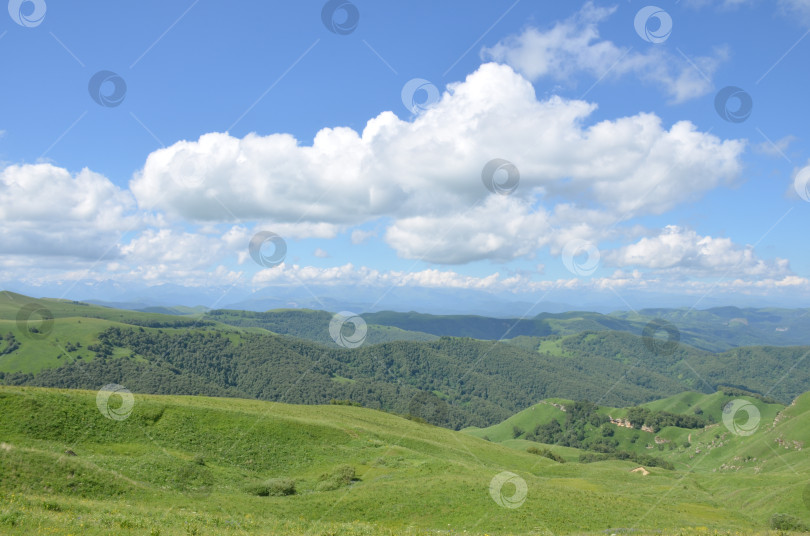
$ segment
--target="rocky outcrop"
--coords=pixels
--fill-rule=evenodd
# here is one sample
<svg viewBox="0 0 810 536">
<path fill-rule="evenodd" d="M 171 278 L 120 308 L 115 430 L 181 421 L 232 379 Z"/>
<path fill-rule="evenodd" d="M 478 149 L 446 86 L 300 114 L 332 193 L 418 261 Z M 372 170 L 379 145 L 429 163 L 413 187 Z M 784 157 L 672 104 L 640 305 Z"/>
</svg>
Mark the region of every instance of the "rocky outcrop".
<svg viewBox="0 0 810 536">
<path fill-rule="evenodd" d="M 609 415 L 610 423 L 615 425 L 621 427 L 632 429 L 634 428 L 628 419 L 622 418 L 618 418 L 614 419 L 613 417 Z M 645 432 L 654 433 L 654 430 L 650 427 L 646 425 L 642 425 L 641 430 Z"/>
<path fill-rule="evenodd" d="M 633 427 L 629 420 L 620 418 L 615 419 L 610 416 L 609 415 L 610 423 L 616 425 L 620 427 L 630 428 L 632 429 Z"/>
</svg>

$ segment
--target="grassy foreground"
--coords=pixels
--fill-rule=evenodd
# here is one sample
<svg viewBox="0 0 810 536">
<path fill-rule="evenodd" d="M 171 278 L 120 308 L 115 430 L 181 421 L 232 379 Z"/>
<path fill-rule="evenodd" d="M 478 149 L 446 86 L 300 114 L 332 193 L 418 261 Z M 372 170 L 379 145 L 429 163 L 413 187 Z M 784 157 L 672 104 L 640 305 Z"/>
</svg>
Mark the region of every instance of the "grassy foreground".
<svg viewBox="0 0 810 536">
<path fill-rule="evenodd" d="M 775 473 L 759 480 L 721 474 L 653 468 L 648 476 L 630 472 L 636 465 L 619 461 L 564 464 L 478 438 L 362 408 L 341 406 L 300 406 L 247 400 L 135 395 L 129 412 L 118 394 L 98 404 L 97 392 L 0 387 L 0 534 L 149 534 L 153 535 L 260 534 L 371 535 L 382 534 L 566 534 L 575 533 L 752 534 L 767 531 L 767 513 L 750 510 L 745 492 L 737 501 L 718 496 L 726 478 L 729 485 L 759 486 L 757 500 L 766 501 L 787 484 L 789 475 Z M 525 501 L 521 495 L 521 481 L 525 483 Z"/>
</svg>

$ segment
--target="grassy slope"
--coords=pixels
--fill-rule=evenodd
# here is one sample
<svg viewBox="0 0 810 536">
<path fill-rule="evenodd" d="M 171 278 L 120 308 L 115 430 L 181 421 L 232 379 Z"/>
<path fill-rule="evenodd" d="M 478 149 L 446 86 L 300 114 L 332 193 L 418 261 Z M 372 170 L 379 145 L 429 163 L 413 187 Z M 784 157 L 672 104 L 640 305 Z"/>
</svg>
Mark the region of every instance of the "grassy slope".
<svg viewBox="0 0 810 536">
<path fill-rule="evenodd" d="M 754 399 L 747 399 L 761 410 L 760 426 L 753 435 L 745 437 L 732 434 L 721 423 L 692 435 L 691 447 L 674 453 L 673 460 L 689 467 L 692 471 L 704 473 L 703 487 L 719 500 L 738 504 L 747 511 L 759 516 L 776 510 L 790 513 L 806 521 L 810 520 L 810 501 L 806 500 L 807 473 L 810 469 L 810 458 L 804 447 L 810 444 L 810 393 L 798 398 L 777 417 L 780 408 L 776 405 L 768 405 Z M 746 414 L 742 413 L 741 423 L 746 421 Z"/>
<path fill-rule="evenodd" d="M 473 427 L 467 428 L 461 431 L 482 438 L 487 438 L 491 441 L 496 442 L 503 442 L 513 438 L 513 427 L 517 427 L 525 431 L 531 431 L 539 424 L 550 422 L 553 419 L 557 419 L 562 425 L 565 421 L 565 413 L 552 405 L 550 400 L 538 403 L 516 414 L 504 421 L 495 425 L 484 428 L 479 428 Z"/>
<path fill-rule="evenodd" d="M 657 355 L 647 348 L 644 338 L 621 331 L 588 331 L 560 337 L 520 337 L 507 343 L 546 356 L 558 357 L 588 361 L 594 358 L 603 358 L 620 363 L 637 371 L 644 370 L 657 373 L 681 382 L 686 390 L 708 390 L 724 385 L 761 393 L 786 403 L 807 390 L 810 383 L 810 362 L 805 358 L 810 347 L 804 346 L 783 347 L 767 346 L 740 347 L 718 353 L 714 353 L 691 346 L 682 339 L 673 353 L 662 353 Z"/>
<path fill-rule="evenodd" d="M 621 527 L 675 530 L 676 526 L 748 530 L 764 528 L 764 515 L 749 515 L 738 503 L 718 500 L 691 474 L 654 469 L 648 478 L 629 472 L 633 463 L 558 464 L 550 460 L 465 435 L 359 407 L 295 406 L 255 401 L 190 397 L 136 396 L 133 413 L 124 421 L 107 420 L 96 408 L 95 392 L 0 387 L 0 499 L 0 533 L 27 534 L 37 528 L 47 534 L 355 534 L 424 533 L 442 530 L 475 534 L 596 532 Z M 490 479 L 505 469 L 524 477 L 528 487 L 527 502 L 517 509 L 500 508 L 489 495 Z M 246 484 L 270 477 L 295 478 L 298 493 L 287 497 L 255 497 L 244 492 Z M 354 466 L 358 480 L 335 491 L 317 491 L 319 476 L 345 463 Z M 67 448 L 78 456 L 64 455 Z"/>
<path fill-rule="evenodd" d="M 684 461 L 689 455 L 678 456 L 668 450 L 658 451 L 654 441 L 656 436 L 674 442 L 679 448 L 681 453 L 688 452 L 681 446 L 691 437 L 693 443 L 710 444 L 719 426 L 725 432 L 722 424 L 713 424 L 705 430 L 683 429 L 675 427 L 666 427 L 656 433 L 624 428 L 616 426 L 614 438 L 620 441 L 619 450 L 642 453 L 647 453 L 672 459 L 687 465 Z M 514 415 L 502 422 L 486 428 L 469 427 L 461 431 L 477 437 L 486 438 L 494 442 L 505 442 L 514 438 L 513 430 L 516 426 L 525 432 L 531 432 L 537 425 L 546 423 L 554 418 L 564 425 L 566 416 L 565 412 L 552 404 L 564 406 L 573 402 L 569 400 L 552 398 L 543 401 Z M 704 415 L 717 423 L 722 423 L 722 411 L 724 406 L 739 397 L 730 396 L 720 392 L 709 394 L 694 392 L 686 392 L 641 405 L 655 411 L 666 411 L 672 413 L 692 415 L 696 407 L 700 407 Z M 770 423 L 785 406 L 778 404 L 767 404 L 755 398 L 742 397 L 750 401 L 759 409 L 761 422 Z M 616 408 L 601 406 L 599 412 L 615 418 L 624 418 L 627 414 L 627 408 Z M 633 436 L 639 437 L 636 441 L 630 441 Z M 739 418 L 745 421 L 744 412 Z M 597 429 L 588 428 L 595 434 Z M 689 452 L 694 452 L 694 445 Z M 647 448 L 652 445 L 653 449 Z"/>
<path fill-rule="evenodd" d="M 20 349 L 11 354 L 0 356 L 0 371 L 10 372 L 14 371 L 35 373 L 45 368 L 59 367 L 66 358 L 64 347 L 67 342 L 80 343 L 82 347 L 69 355 L 91 361 L 95 354 L 86 348 L 97 341 L 96 335 L 111 325 L 120 325 L 119 321 L 134 318 L 154 320 L 162 320 L 164 315 L 117 310 L 64 300 L 42 299 L 34 299 L 19 294 L 3 291 L 0 295 L 0 334 L 13 333 L 20 345 Z M 25 325 L 22 330 L 17 322 L 17 314 L 23 306 L 29 304 L 46 308 L 56 320 L 48 337 L 35 340 L 30 338 Z M 41 322 L 38 314 L 30 318 L 29 326 L 39 327 Z M 4 340 L 0 345 L 0 349 L 5 348 L 8 342 Z"/>
<path fill-rule="evenodd" d="M 97 342 L 97 334 L 111 325 L 110 321 L 88 318 L 63 318 L 55 322 L 51 336 L 43 340 L 33 341 L 26 338 L 26 334 L 17 327 L 14 320 L 0 319 L 0 333 L 6 334 L 11 331 L 20 344 L 20 349 L 14 353 L 0 356 L 0 371 L 10 372 L 14 371 L 35 373 L 45 368 L 51 368 L 61 365 L 61 360 L 65 358 L 64 346 L 66 342 L 81 343 L 82 347 L 79 351 L 70 354 L 74 357 L 81 356 L 82 359 L 92 360 L 95 353 L 87 350 L 87 346 Z"/>
<path fill-rule="evenodd" d="M 530 434 L 538 424 L 544 424 L 553 419 L 558 420 L 561 424 L 565 423 L 566 413 L 552 404 L 565 405 L 570 404 L 571 400 L 559 399 L 548 399 L 518 413 L 506 420 L 493 426 L 485 428 L 470 427 L 461 431 L 478 437 L 486 438 L 492 441 L 526 448 L 537 443 L 517 439 L 514 443 L 510 442 L 514 437 L 514 426 L 525 432 Z M 654 443 L 656 434 L 642 431 L 616 427 L 613 438 L 619 440 L 618 450 L 657 455 L 661 454 L 657 451 L 652 451 L 646 446 Z M 576 460 L 582 451 L 559 446 L 551 446 L 550 450 L 568 459 Z M 623 408 L 600 407 L 600 412 L 611 416 L 615 418 L 624 417 L 627 410 Z M 592 433 L 596 434 L 598 430 L 592 429 Z M 666 433 L 668 429 L 664 429 L 660 433 Z"/>
<path fill-rule="evenodd" d="M 96 355 L 86 347 L 98 342 L 97 334 L 112 326 L 132 328 L 135 323 L 145 324 L 152 322 L 170 324 L 187 319 L 173 315 L 122 310 L 67 300 L 37 299 L 6 291 L 0 291 L 0 334 L 12 333 L 20 345 L 18 350 L 10 354 L 0 356 L 0 372 L 12 372 L 35 373 L 47 368 L 54 368 L 77 358 L 91 362 Z M 43 324 L 38 314 L 31 316 L 28 324 L 18 325 L 17 317 L 22 307 L 27 305 L 42 307 L 48 310 L 54 319 L 51 330 L 47 337 L 32 339 L 26 328 L 33 326 L 39 328 Z M 72 352 L 66 352 L 67 343 L 80 343 L 82 347 Z M 223 324 L 216 324 L 217 330 L 234 331 L 233 327 Z M 0 353 L 8 345 L 8 341 L 0 341 Z M 190 320 L 198 319 L 200 315 L 193 315 L 186 318 Z"/>
<path fill-rule="evenodd" d="M 43 306 L 50 310 L 55 318 L 82 317 L 94 317 L 117 322 L 129 319 L 137 319 L 172 322 L 179 320 L 177 315 L 172 315 L 116 309 L 74 301 L 45 298 L 37 299 L 6 291 L 0 291 L 0 319 L 15 321 L 19 309 L 26 304 L 34 304 Z"/>
<path fill-rule="evenodd" d="M 683 477 L 683 486 L 693 486 L 706 491 L 719 503 L 734 504 L 752 518 L 765 520 L 777 512 L 786 512 L 808 522 L 810 518 L 810 489 L 804 476 L 810 471 L 810 460 L 806 448 L 810 443 L 810 392 L 801 396 L 788 407 L 777 404 L 768 404 L 752 397 L 740 397 L 756 407 L 760 414 L 759 426 L 751 436 L 734 435 L 722 422 L 722 408 L 735 397 L 719 394 L 685 393 L 643 405 L 650 409 L 689 414 L 697 407 L 720 422 L 698 430 L 667 427 L 655 434 L 616 427 L 615 438 L 620 440 L 619 449 L 659 456 L 672 462 Z M 482 429 L 470 428 L 462 431 L 477 437 L 483 437 L 518 450 L 524 450 L 538 443 L 512 438 L 512 427 L 517 426 L 527 431 L 553 418 L 563 422 L 566 414 L 549 403 L 553 402 L 565 404 L 564 400 L 553 399 L 533 406 L 494 426 Z M 545 446 L 570 462 L 578 458 L 579 450 L 556 446 Z M 670 450 L 666 444 L 660 451 L 654 441 L 656 436 L 671 441 L 675 448 Z M 612 408 L 601 408 L 615 417 L 624 415 L 627 410 Z M 746 412 L 738 412 L 736 421 L 744 425 L 748 418 Z M 627 440 L 634 434 L 640 438 L 633 444 Z"/>
<path fill-rule="evenodd" d="M 6 291 L 0 291 L 0 334 L 13 333 L 20 344 L 20 349 L 12 355 L 0 356 L 0 371 L 34 373 L 46 368 L 60 367 L 65 356 L 64 346 L 69 342 L 82 344 L 82 349 L 70 354 L 73 358 L 79 356 L 83 359 L 92 360 L 95 352 L 88 351 L 86 347 L 97 342 L 97 334 L 108 327 L 159 322 L 170 324 L 178 321 L 201 319 L 215 323 L 217 329 L 228 331 L 236 329 L 229 320 L 245 331 L 260 332 L 265 331 L 261 325 L 240 325 L 235 316 L 225 314 L 216 317 L 206 316 L 203 311 L 197 311 L 193 308 L 154 308 L 157 312 L 165 309 L 166 313 L 125 310 L 66 300 L 46 299 L 37 299 Z M 53 330 L 48 337 L 33 341 L 24 330 L 20 330 L 17 324 L 17 314 L 24 305 L 34 305 L 46 308 L 54 317 Z M 388 326 L 369 325 L 365 343 L 370 344 L 392 341 L 424 341 L 438 339 L 435 335 L 411 332 Z M 331 314 L 315 311 L 297 310 L 291 312 L 298 316 L 325 315 L 326 321 L 320 322 L 317 336 L 310 333 L 289 333 L 334 347 L 328 331 L 328 324 Z M 28 325 L 39 327 L 41 321 L 39 315 L 34 315 Z M 0 353 L 7 343 L 0 340 Z M 277 311 L 280 315 L 286 311 Z"/>
</svg>

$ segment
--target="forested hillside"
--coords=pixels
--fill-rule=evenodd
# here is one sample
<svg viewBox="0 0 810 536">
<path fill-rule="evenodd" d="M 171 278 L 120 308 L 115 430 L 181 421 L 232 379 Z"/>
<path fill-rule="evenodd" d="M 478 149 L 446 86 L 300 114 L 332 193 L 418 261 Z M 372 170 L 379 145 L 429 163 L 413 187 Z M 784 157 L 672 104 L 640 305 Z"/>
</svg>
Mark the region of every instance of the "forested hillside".
<svg viewBox="0 0 810 536">
<path fill-rule="evenodd" d="M 678 378 L 692 389 L 707 392 L 719 385 L 735 386 L 788 403 L 810 387 L 810 347 L 742 347 L 719 353 L 706 352 L 683 344 L 673 345 L 669 348 L 650 348 L 650 342 L 641 337 L 618 331 L 614 332 L 583 333 L 561 338 L 523 340 L 520 345 L 525 348 L 533 348 L 541 354 L 585 360 L 604 358 L 616 361 L 626 365 L 636 363 L 643 368 L 671 378 Z"/>
<path fill-rule="evenodd" d="M 714 429 L 718 439 L 730 433 L 726 414 L 733 404 L 742 402 L 756 408 L 756 424 L 773 421 L 785 405 L 749 392 L 730 387 L 720 387 L 717 392 L 710 394 L 687 392 L 639 406 L 620 408 L 598 405 L 588 401 L 578 401 L 555 398 L 542 401 L 512 416 L 501 423 L 485 428 L 468 427 L 464 432 L 492 441 L 508 444 L 516 448 L 525 448 L 526 442 L 545 444 L 528 448 L 547 456 L 559 449 L 548 450 L 547 446 L 567 447 L 578 451 L 565 450 L 569 458 L 588 463 L 610 459 L 631 460 L 644 465 L 672 469 L 689 466 L 688 460 L 706 449 L 700 443 L 711 443 L 711 435 L 706 432 Z M 748 418 L 747 411 L 740 414 Z"/>
<path fill-rule="evenodd" d="M 111 382 L 121 383 L 134 391 L 151 393 L 224 395 L 309 404 L 348 400 L 373 408 L 414 415 L 444 426 L 455 428 L 472 425 L 487 425 L 501 420 L 541 398 L 552 396 L 573 396 L 592 399 L 605 398 L 621 405 L 654 399 L 662 392 L 672 394 L 683 390 L 679 382 L 648 371 L 617 366 L 610 359 L 590 358 L 586 370 L 579 361 L 557 357 L 540 358 L 537 354 L 502 343 L 454 338 L 422 343 L 394 342 L 352 349 L 328 348 L 314 343 L 268 334 L 246 333 L 225 333 L 215 330 L 161 330 L 111 327 L 100 334 L 95 359 L 70 360 L 59 368 L 43 370 L 37 374 L 7 373 L 1 378 L 6 384 L 78 388 L 93 388 Z M 605 383 L 616 384 L 611 392 L 606 394 Z"/>
<path fill-rule="evenodd" d="M 115 381 L 136 392 L 244 397 L 295 403 L 350 403 L 416 417 L 449 428 L 492 425 L 544 398 L 558 397 L 617 407 L 636 405 L 688 390 L 712 394 L 719 385 L 742 388 L 786 403 L 810 387 L 810 362 L 807 347 L 760 347 L 740 348 L 716 354 L 693 348 L 681 341 L 657 338 L 671 332 L 637 335 L 621 331 L 580 332 L 567 336 L 521 336 L 502 342 L 416 333 L 369 323 L 369 335 L 358 348 L 340 348 L 328 330 L 333 314 L 315 311 L 280 311 L 268 313 L 216 312 L 204 318 L 116 310 L 76 302 L 37 300 L 6 293 L 0 301 L 0 383 L 92 389 Z M 435 340 L 372 342 L 375 325 L 381 338 L 426 337 Z M 40 320 L 20 322 L 20 313 L 37 312 Z M 566 320 L 582 327 L 582 314 L 571 313 Z M 287 335 L 275 335 L 267 330 L 283 331 Z"/>
<path fill-rule="evenodd" d="M 772 345 L 779 346 L 810 345 L 810 309 L 762 308 L 742 308 L 729 306 L 709 308 L 705 310 L 660 308 L 652 309 L 642 309 L 637 312 L 614 312 L 609 316 L 625 321 L 636 321 L 644 319 L 659 319 L 670 322 L 693 337 L 692 345 L 709 350 L 723 350 L 734 347 Z"/>
<path fill-rule="evenodd" d="M 208 312 L 205 318 L 218 322 L 239 327 L 250 327 L 261 328 L 278 334 L 290 336 L 330 345 L 334 343 L 329 332 L 329 326 L 335 314 L 327 312 L 303 309 L 295 310 L 290 309 L 261 312 L 222 309 Z M 439 336 L 415 331 L 409 331 L 387 325 L 376 325 L 367 315 L 363 315 L 367 331 L 364 343 L 373 344 L 398 340 L 413 341 L 422 341 L 435 340 Z"/>
<path fill-rule="evenodd" d="M 615 312 L 607 315 L 593 312 L 577 311 L 556 314 L 542 313 L 532 317 L 497 318 L 472 315 L 435 315 L 412 312 L 407 313 L 387 311 L 361 314 L 369 327 L 369 343 L 386 342 L 392 340 L 429 340 L 434 336 L 468 337 L 487 340 L 500 340 L 527 337 L 565 336 L 590 331 L 621 331 L 640 336 L 654 322 L 665 322 L 677 331 L 680 340 L 690 346 L 712 352 L 717 352 L 743 346 L 768 345 L 779 346 L 810 345 L 810 315 L 806 309 L 745 309 L 727 307 L 695 311 L 680 309 L 644 309 L 637 313 Z M 323 311 L 284 309 L 258 313 L 246 311 L 218 310 L 207 312 L 207 319 L 242 327 L 259 327 L 281 334 L 287 334 L 320 342 L 329 342 L 324 330 L 333 314 Z"/>
</svg>

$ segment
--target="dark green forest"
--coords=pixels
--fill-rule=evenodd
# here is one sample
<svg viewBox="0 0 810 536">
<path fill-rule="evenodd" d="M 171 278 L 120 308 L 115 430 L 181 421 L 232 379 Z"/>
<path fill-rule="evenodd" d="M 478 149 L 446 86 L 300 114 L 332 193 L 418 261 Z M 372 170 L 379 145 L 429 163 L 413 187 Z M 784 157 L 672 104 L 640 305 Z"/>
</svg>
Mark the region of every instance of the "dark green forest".
<svg viewBox="0 0 810 536">
<path fill-rule="evenodd" d="M 108 383 L 119 383 L 134 392 L 242 397 L 302 404 L 356 403 L 455 429 L 494 424 L 547 397 L 591 401 L 602 406 L 630 407 L 688 390 L 712 394 L 717 388 L 738 389 L 786 403 L 810 388 L 809 347 L 745 347 L 714 353 L 688 345 L 687 320 L 674 318 L 674 310 L 656 311 L 673 319 L 657 321 L 664 335 L 675 335 L 675 343 L 652 338 L 646 316 L 625 317 L 583 312 L 543 314 L 521 321 L 464 315 L 448 316 L 384 312 L 363 314 L 369 333 L 360 348 L 340 348 L 328 332 L 333 313 L 308 310 L 280 310 L 264 312 L 217 310 L 204 314 L 172 315 L 126 311 L 68 301 L 38 300 L 8 293 L 4 314 L 18 329 L 0 337 L 0 358 L 7 364 L 0 381 L 7 384 L 96 389 Z M 749 327 L 764 330 L 776 323 L 803 321 L 799 311 L 724 310 L 695 312 L 709 327 L 726 321 L 728 331 L 746 319 Z M 18 327 L 19 303 L 30 303 L 46 311 L 57 323 L 45 327 L 50 332 L 31 337 L 35 324 Z M 698 426 L 700 416 L 647 415 L 640 411 L 634 420 L 654 428 L 671 424 L 683 427 Z M 562 435 L 573 437 L 575 426 Z M 33 360 L 39 365 L 20 369 Z"/>
<path fill-rule="evenodd" d="M 486 426 L 497 422 L 543 398 L 555 396 L 596 399 L 605 393 L 605 382 L 617 384 L 605 400 L 616 405 L 631 405 L 681 391 L 683 386 L 673 380 L 639 370 L 624 370 L 603 357 L 589 360 L 588 367 L 567 358 L 549 358 L 502 343 L 447 337 L 433 342 L 391 342 L 349 350 L 271 334 L 245 333 L 224 333 L 218 330 L 172 330 L 112 327 L 99 334 L 99 343 L 90 348 L 97 354 L 94 360 L 65 359 L 66 365 L 35 374 L 6 373 L 1 380 L 9 384 L 92 389 L 111 382 L 120 383 L 133 391 L 162 394 L 196 394 L 245 397 L 293 403 L 322 404 L 345 399 L 368 407 L 417 416 L 445 427 Z"/>
<path fill-rule="evenodd" d="M 808 348 L 743 347 L 716 355 L 681 344 L 669 355 L 654 353 L 641 337 L 622 332 L 587 332 L 557 339 L 561 356 L 501 342 L 449 337 L 423 342 L 397 341 L 366 345 L 350 350 L 291 337 L 259 332 L 228 332 L 209 325 L 202 329 L 175 328 L 111 327 L 98 334 L 98 342 L 86 347 L 95 353 L 95 359 L 76 359 L 71 353 L 79 343 L 66 342 L 62 367 L 43 370 L 37 374 L 7 373 L 0 375 L 0 381 L 9 384 L 91 389 L 115 381 L 134 391 L 161 394 L 192 394 L 241 397 L 306 404 L 325 404 L 336 399 L 419 418 L 444 427 L 489 426 L 542 399 L 550 397 L 595 401 L 599 404 L 625 408 L 689 389 L 709 393 L 721 385 L 740 388 L 787 403 L 810 386 L 810 361 L 801 360 Z M 16 341 L 11 335 L 3 352 L 14 351 Z M 303 330 L 321 326 L 320 319 Z M 692 426 L 684 421 L 678 426 Z"/>
</svg>

